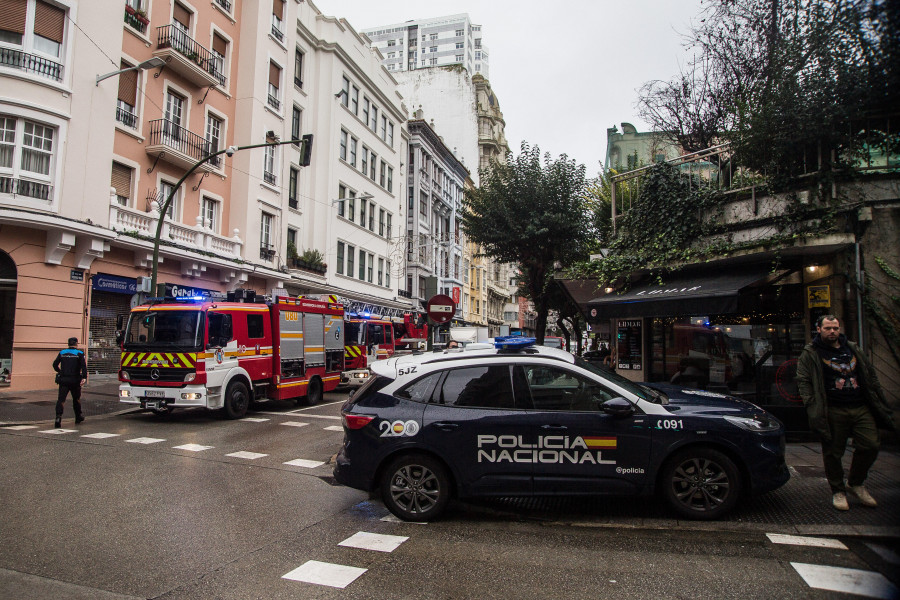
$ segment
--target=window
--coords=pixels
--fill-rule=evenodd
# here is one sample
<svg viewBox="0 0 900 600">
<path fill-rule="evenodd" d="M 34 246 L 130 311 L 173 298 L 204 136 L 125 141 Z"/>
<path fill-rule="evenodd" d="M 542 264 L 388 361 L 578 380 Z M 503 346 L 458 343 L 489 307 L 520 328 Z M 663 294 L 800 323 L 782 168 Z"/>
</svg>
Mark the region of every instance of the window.
<svg viewBox="0 0 900 600">
<path fill-rule="evenodd" d="M 41 0 L 8 0 L 0 4 L 0 43 L 4 47 L 0 64 L 4 67 L 19 69 L 57 81 L 63 81 L 63 65 L 56 61 L 62 58 L 62 52 L 66 21 L 66 11 Z"/>
<path fill-rule="evenodd" d="M 386 211 L 383 209 L 379 209 L 379 235 L 384 237 L 385 233 L 385 223 Z"/>
<path fill-rule="evenodd" d="M 207 153 L 213 154 L 222 149 L 221 144 L 221 139 L 223 120 L 211 114 L 207 114 L 206 133 L 206 139 L 208 143 Z M 222 165 L 221 157 L 218 156 L 210 160 L 211 164 L 217 167 Z"/>
<path fill-rule="evenodd" d="M 368 257 L 367 282 L 373 283 L 374 259 L 374 254 L 370 253 L 369 252 Z"/>
<path fill-rule="evenodd" d="M 350 145 L 349 162 L 354 168 L 356 167 L 357 153 L 357 146 L 358 140 L 352 136 L 350 139 Z"/>
<path fill-rule="evenodd" d="M 387 41 L 387 46 L 392 47 L 390 46 L 395 46 L 396 42 L 394 39 L 392 39 Z"/>
<path fill-rule="evenodd" d="M 263 179 L 265 183 L 272 185 L 277 185 L 277 179 L 275 173 L 275 164 L 276 146 L 265 146 L 264 151 Z"/>
<path fill-rule="evenodd" d="M 387 132 L 387 119 L 385 115 L 382 115 L 381 120 L 381 125 L 380 136 L 382 140 L 386 140 Z"/>
<path fill-rule="evenodd" d="M 337 242 L 337 264 L 336 271 L 339 275 L 344 273 L 344 266 L 345 246 L 344 242 Z"/>
<path fill-rule="evenodd" d="M 347 264 L 346 275 L 352 278 L 354 271 L 354 265 L 355 247 L 348 244 L 347 247 Z"/>
<path fill-rule="evenodd" d="M 344 218 L 345 214 L 345 201 L 343 200 L 346 196 L 346 186 L 342 185 L 339 185 L 338 197 L 342 200 L 338 204 L 338 215 Z"/>
<path fill-rule="evenodd" d="M 389 166 L 387 168 L 387 184 L 386 188 L 388 192 L 392 192 L 392 186 L 393 168 Z"/>
<path fill-rule="evenodd" d="M 224 37 L 215 32 L 213 33 L 211 55 L 212 53 L 212 61 L 210 65 L 210 71 L 219 81 L 219 85 L 224 85 L 226 80 L 226 75 L 225 62 L 227 54 L 228 42 Z"/>
<path fill-rule="evenodd" d="M 281 69 L 278 65 L 271 61 L 270 60 L 269 69 L 268 100 L 268 105 L 276 111 L 280 111 L 280 91 Z M 282 0 L 274 0 L 277 2 Z"/>
<path fill-rule="evenodd" d="M 136 112 L 137 82 L 138 70 L 120 73 L 119 77 L 116 116 L 116 121 L 130 128 L 135 129 L 138 123 Z M 121 69 L 131 68 L 133 66 L 123 61 L 119 64 Z M 0 33 L 0 41 L 2 41 L 2 33 Z"/>
<path fill-rule="evenodd" d="M 348 78 L 344 76 L 342 80 L 341 103 L 346 107 L 349 107 L 350 87 L 350 82 Z"/>
<path fill-rule="evenodd" d="M 288 197 L 289 207 L 297 210 L 299 205 L 298 198 L 298 184 L 299 170 L 291 165 L 290 169 L 289 180 L 289 195 Z"/>
<path fill-rule="evenodd" d="M 385 287 L 391 287 L 390 278 L 391 264 L 390 260 L 386 260 L 385 282 Z"/>
<path fill-rule="evenodd" d="M 427 402 L 431 399 L 434 388 L 437 383 L 442 376 L 442 372 L 436 372 L 421 378 L 403 387 L 395 393 L 397 397 L 421 403 Z"/>
<path fill-rule="evenodd" d="M 261 213 L 260 228 L 260 236 L 261 258 L 263 259 L 270 260 L 274 255 L 274 249 L 272 245 L 271 230 L 272 232 L 273 215 L 263 212 Z"/>
<path fill-rule="evenodd" d="M 263 314 L 247 314 L 247 326 L 248 338 L 260 339 L 264 337 L 264 319 Z"/>
<path fill-rule="evenodd" d="M 386 187 L 386 172 L 387 166 L 384 161 L 381 161 L 380 170 L 380 176 L 379 183 L 382 187 Z"/>
<path fill-rule="evenodd" d="M 351 102 L 351 109 L 354 114 L 358 116 L 359 102 L 359 88 L 353 85 L 352 89 Z"/>
<path fill-rule="evenodd" d="M 389 241 L 392 237 L 392 216 L 389 212 L 387 215 L 386 230 L 387 235 L 386 236 Z"/>
<path fill-rule="evenodd" d="M 455 31 L 455 35 L 456 37 L 460 37 L 464 36 L 464 30 L 460 29 L 459 29 Z"/>
<path fill-rule="evenodd" d="M 389 146 L 393 148 L 394 138 L 394 125 L 391 121 L 388 126 L 388 137 L 387 141 Z"/>
<path fill-rule="evenodd" d="M 366 221 L 366 212 L 367 204 L 365 200 L 360 200 L 360 206 L 359 217 L 361 226 L 365 227 Z"/>
<path fill-rule="evenodd" d="M 204 196 L 202 202 L 201 215 L 204 220 L 203 225 L 215 232 L 219 232 L 219 216 L 220 210 L 218 201 Z"/>
<path fill-rule="evenodd" d="M 182 128 L 183 114 L 185 99 L 181 96 L 169 90 L 166 95 L 166 103 L 164 117 L 164 130 L 163 134 L 167 144 L 173 145 L 177 146 L 183 135 Z"/>
<path fill-rule="evenodd" d="M 301 120 L 302 112 L 300 108 L 296 106 L 293 106 L 292 111 L 291 134 L 291 139 L 299 142 L 301 138 Z M 297 142 L 295 146 L 300 145 Z"/>
<path fill-rule="evenodd" d="M 420 190 L 419 193 L 419 209 L 420 215 L 425 216 L 427 215 L 427 195 Z"/>
<path fill-rule="evenodd" d="M 366 254 L 362 247 L 359 251 L 359 260 L 358 279 L 365 281 L 366 261 Z"/>
<path fill-rule="evenodd" d="M 362 151 L 361 170 L 364 175 L 367 173 L 368 164 L 368 160 L 369 150 L 363 145 Z"/>
<path fill-rule="evenodd" d="M 377 132 L 378 118 L 378 108 L 374 105 L 372 105 L 371 110 L 371 123 L 369 127 L 373 132 Z"/>
<path fill-rule="evenodd" d="M 299 48 L 295 48 L 294 67 L 294 84 L 298 87 L 302 89 L 303 85 L 303 69 L 304 53 Z"/>
<path fill-rule="evenodd" d="M 433 33 L 431 34 L 430 35 L 430 41 L 437 40 L 438 36 L 438 34 L 437 33 Z"/>
<path fill-rule="evenodd" d="M 459 55 L 455 55 L 455 61 L 460 62 L 462 62 L 464 58 L 465 57 L 461 54 L 457 54 Z"/>
<path fill-rule="evenodd" d="M 340 145 L 339 156 L 341 159 L 346 161 L 347 159 L 348 134 L 345 130 L 341 130 L 340 135 Z"/>
<path fill-rule="evenodd" d="M 363 102 L 362 121 L 368 125 L 369 114 L 370 110 L 370 103 L 369 99 L 364 97 Z"/>
<path fill-rule="evenodd" d="M 463 49 L 464 46 L 462 42 L 457 42 L 455 46 L 456 49 Z"/>
<path fill-rule="evenodd" d="M 160 181 L 160 186 L 158 198 L 158 210 L 161 210 L 170 195 L 172 195 L 174 189 L 174 184 L 166 181 Z M 167 210 L 165 214 L 167 218 L 175 220 L 175 215 L 179 215 L 180 203 L 180 199 L 179 197 L 184 187 L 180 187 L 174 194 Z"/>
<path fill-rule="evenodd" d="M 433 58 L 429 59 L 429 65 L 432 66 L 437 65 L 437 58 Z"/>
<path fill-rule="evenodd" d="M 284 18 L 285 0 L 273 0 L 273 5 L 272 26 L 271 30 L 272 36 L 276 38 L 279 42 L 283 42 L 284 38 L 284 31 L 283 24 Z"/>
<path fill-rule="evenodd" d="M 377 283 L 380 287 L 383 283 L 384 263 L 384 258 L 379 257 L 378 260 Z"/>
<path fill-rule="evenodd" d="M 614 397 L 612 393 L 597 383 L 560 368 L 542 365 L 523 365 L 523 369 L 535 410 L 550 411 L 599 411 L 603 403 Z"/>
<path fill-rule="evenodd" d="M 349 196 L 347 201 L 348 203 L 348 211 L 347 218 L 352 222 L 355 218 L 355 192 L 350 190 Z"/>
<path fill-rule="evenodd" d="M 117 198 L 118 204 L 122 206 L 128 206 L 130 203 L 133 173 L 133 169 L 114 161 L 112 164 L 111 179 L 111 187 L 115 189 Z M 4 132 L 3 127 L 3 118 L 0 116 L 0 163 L 4 162 L 3 161 L 5 145 L 3 141 Z M 4 165 L 0 164 L 1 169 Z"/>
<path fill-rule="evenodd" d="M 287 232 L 287 244 L 293 246 L 295 249 L 297 245 L 297 235 L 298 231 L 296 229 L 288 227 Z"/>
<path fill-rule="evenodd" d="M 369 230 L 374 232 L 374 224 L 375 212 L 376 208 L 374 203 L 370 203 L 369 208 L 368 222 L 368 226 Z"/>
<path fill-rule="evenodd" d="M 510 409 L 515 408 L 515 404 L 510 374 L 510 367 L 506 365 L 492 365 L 486 366 L 455 369 L 449 370 L 435 401 L 444 405 L 462 407 L 477 407 L 501 409 Z"/>
<path fill-rule="evenodd" d="M 376 181 L 376 162 L 377 156 L 374 152 L 370 152 L 370 170 L 369 177 L 372 181 Z"/>
</svg>

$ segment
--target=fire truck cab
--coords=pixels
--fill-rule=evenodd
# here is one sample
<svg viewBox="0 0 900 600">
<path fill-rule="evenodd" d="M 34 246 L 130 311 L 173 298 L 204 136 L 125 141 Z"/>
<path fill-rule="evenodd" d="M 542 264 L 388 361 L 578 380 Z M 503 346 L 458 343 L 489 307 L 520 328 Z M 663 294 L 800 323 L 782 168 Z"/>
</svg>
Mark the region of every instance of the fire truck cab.
<svg viewBox="0 0 900 600">
<path fill-rule="evenodd" d="M 375 361 L 390 358 L 396 354 L 411 353 L 420 349 L 425 344 L 427 335 L 427 326 L 423 317 L 408 313 L 402 318 L 391 319 L 372 316 L 366 313 L 358 314 L 351 313 L 345 321 L 345 342 L 344 350 L 345 370 L 341 375 L 340 385 L 344 387 L 357 388 L 365 383 L 369 376 L 369 365 Z"/>
<path fill-rule="evenodd" d="M 233 301 L 212 301 L 206 297 L 184 300 L 156 299 L 133 309 L 121 337 L 122 349 L 119 396 L 122 403 L 139 405 L 158 413 L 167 413 L 178 407 L 200 407 L 223 410 L 228 418 L 243 417 L 251 402 L 263 399 L 294 400 L 298 403 L 313 404 L 321 401 L 324 392 L 333 390 L 338 384 L 344 363 L 343 305 L 331 302 L 302 298 L 278 297 L 274 302 L 256 298 L 252 291 L 238 290 Z"/>
</svg>

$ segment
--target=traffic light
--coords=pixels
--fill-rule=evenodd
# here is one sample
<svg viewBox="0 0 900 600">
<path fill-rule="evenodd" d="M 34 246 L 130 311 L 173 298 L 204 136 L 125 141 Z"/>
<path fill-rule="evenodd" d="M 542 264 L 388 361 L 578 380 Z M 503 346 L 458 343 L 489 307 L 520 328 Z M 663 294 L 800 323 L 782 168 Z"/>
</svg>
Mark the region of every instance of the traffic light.
<svg viewBox="0 0 900 600">
<path fill-rule="evenodd" d="M 313 134 L 304 134 L 302 138 L 301 154 L 299 162 L 299 166 L 309 166 L 311 162 L 311 154 L 313 143 Z"/>
</svg>

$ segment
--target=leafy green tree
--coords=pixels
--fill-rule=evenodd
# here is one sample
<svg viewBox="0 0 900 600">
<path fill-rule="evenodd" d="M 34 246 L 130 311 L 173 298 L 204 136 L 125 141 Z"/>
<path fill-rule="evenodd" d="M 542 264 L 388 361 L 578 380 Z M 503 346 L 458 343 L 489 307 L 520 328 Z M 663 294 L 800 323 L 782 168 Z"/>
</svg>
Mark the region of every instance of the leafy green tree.
<svg viewBox="0 0 900 600">
<path fill-rule="evenodd" d="M 484 254 L 502 262 L 519 264 L 521 276 L 520 285 L 534 304 L 537 313 L 536 326 L 538 341 L 543 342 L 550 302 L 549 288 L 554 285 L 553 278 L 556 263 L 566 264 L 586 258 L 590 243 L 596 237 L 585 191 L 585 167 L 563 155 L 553 161 L 548 153 L 541 162 L 540 148 L 523 142 L 518 157 L 509 156 L 507 164 L 496 164 L 481 173 L 481 185 L 465 193 L 462 221 L 467 238 L 482 247 Z"/>
</svg>

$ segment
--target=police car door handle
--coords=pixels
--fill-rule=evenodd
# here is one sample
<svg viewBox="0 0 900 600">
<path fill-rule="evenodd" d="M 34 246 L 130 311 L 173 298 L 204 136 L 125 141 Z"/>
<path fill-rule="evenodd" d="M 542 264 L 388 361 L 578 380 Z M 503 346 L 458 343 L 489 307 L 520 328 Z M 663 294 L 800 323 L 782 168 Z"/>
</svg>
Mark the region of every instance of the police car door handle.
<svg viewBox="0 0 900 600">
<path fill-rule="evenodd" d="M 546 424 L 541 426 L 541 429 L 546 430 L 565 430 L 568 428 L 567 427 L 563 425 L 553 424 Z"/>
<path fill-rule="evenodd" d="M 432 425 L 436 428 L 443 431 L 452 431 L 459 427 L 457 423 L 437 422 Z"/>
</svg>

